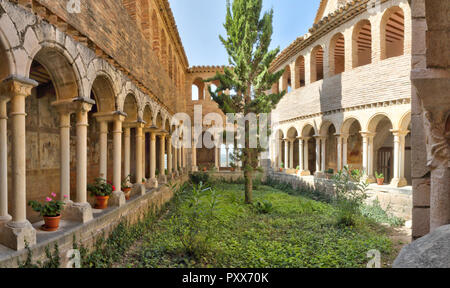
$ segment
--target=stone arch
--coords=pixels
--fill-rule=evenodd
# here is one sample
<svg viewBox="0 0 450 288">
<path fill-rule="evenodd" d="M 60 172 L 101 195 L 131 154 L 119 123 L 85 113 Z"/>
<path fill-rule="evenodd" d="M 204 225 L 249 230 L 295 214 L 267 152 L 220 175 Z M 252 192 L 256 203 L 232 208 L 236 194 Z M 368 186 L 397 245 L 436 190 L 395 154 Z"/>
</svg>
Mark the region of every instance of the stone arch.
<svg viewBox="0 0 450 288">
<path fill-rule="evenodd" d="M 328 130 L 330 127 L 331 126 L 337 127 L 332 121 L 328 120 L 323 120 L 320 126 L 319 131 L 319 135 L 322 136 L 327 136 Z"/>
<path fill-rule="evenodd" d="M 296 89 L 305 86 L 305 57 L 302 55 L 301 55 L 296 59 L 295 66 L 295 71 L 296 79 L 294 87 Z"/>
<path fill-rule="evenodd" d="M 291 70 L 289 65 L 288 64 L 285 68 L 285 71 L 282 78 L 282 90 L 287 92 L 286 93 L 292 92 L 291 91 L 292 89 Z"/>
<path fill-rule="evenodd" d="M 92 84 L 91 89 L 91 98 L 93 97 L 96 102 L 98 112 L 109 112 L 116 111 L 116 96 L 117 94 L 114 88 L 113 82 L 111 78 L 105 73 L 100 72 L 95 79 Z"/>
<path fill-rule="evenodd" d="M 345 39 L 343 34 L 341 33 L 336 33 L 332 38 L 330 42 L 329 60 L 330 72 L 331 75 L 336 75 L 341 73 L 345 71 Z"/>
<path fill-rule="evenodd" d="M 353 68 L 359 67 L 365 65 L 372 63 L 372 29 L 371 22 L 366 19 L 360 21 L 355 25 L 353 29 L 352 40 L 352 58 Z"/>
<path fill-rule="evenodd" d="M 340 133 L 343 134 L 348 134 L 351 127 L 355 122 L 361 127 L 362 127 L 361 123 L 362 123 L 356 116 L 352 116 L 344 119 L 342 126 L 341 124 Z"/>
<path fill-rule="evenodd" d="M 202 79 L 198 77 L 192 83 L 192 96 L 191 100 L 194 101 L 205 100 L 204 97 L 204 90 L 205 84 Z M 197 95 L 195 95 L 195 92 L 197 92 Z"/>
<path fill-rule="evenodd" d="M 405 46 L 405 14 L 402 8 L 398 6 L 394 6 L 387 9 L 383 15 L 380 24 L 380 43 L 381 61 L 388 58 L 400 56 L 404 54 Z"/>
<path fill-rule="evenodd" d="M 369 142 L 369 155 L 373 152 L 373 163 L 368 163 L 369 167 L 369 176 L 373 176 L 371 172 L 383 173 L 385 179 L 385 183 L 389 183 L 394 176 L 394 160 L 395 156 L 394 145 L 394 138 L 392 131 L 394 127 L 393 122 L 386 113 L 378 113 L 370 118 L 366 131 L 373 135 L 373 143 L 372 148 Z"/>
<path fill-rule="evenodd" d="M 137 98 L 135 94 L 131 92 L 128 92 L 124 100 L 123 107 L 123 112 L 127 114 L 126 122 L 135 122 L 139 120 L 138 103 Z"/>
<path fill-rule="evenodd" d="M 315 82 L 316 81 L 322 80 L 324 76 L 324 49 L 321 45 L 317 45 L 312 49 L 311 54 L 311 65 L 310 69 L 311 73 L 311 83 Z"/>
<path fill-rule="evenodd" d="M 10 46 L 6 38 L 3 33 L 3 32 L 0 26 L 0 63 L 3 63 L 0 67 L 0 82 L 4 79 L 11 75 L 15 74 L 14 56 L 13 55 L 10 51 Z"/>
<path fill-rule="evenodd" d="M 164 125 L 162 113 L 163 112 L 159 111 L 156 114 L 155 118 L 155 122 L 154 125 L 159 129 L 163 129 L 163 125 Z"/>
<path fill-rule="evenodd" d="M 153 125 L 153 113 L 150 105 L 145 105 L 144 110 L 143 108 L 143 113 L 142 120 L 147 124 L 144 124 L 148 127 L 154 126 Z"/>
<path fill-rule="evenodd" d="M 301 136 L 304 140 L 304 151 L 303 155 L 304 159 L 304 170 L 306 171 L 310 171 L 313 175 L 316 171 L 316 142 L 314 136 L 318 134 L 317 133 L 315 126 L 311 123 L 306 123 L 302 128 Z"/>
<path fill-rule="evenodd" d="M 53 83 L 57 98 L 58 99 L 71 99 L 80 97 L 89 98 L 83 92 L 83 88 L 81 84 L 81 77 L 79 73 L 80 69 L 70 57 L 68 53 L 56 48 L 60 46 L 48 47 L 50 46 L 43 45 L 41 49 L 34 55 L 28 69 L 28 75 L 35 73 L 41 73 L 35 71 L 38 62 L 48 73 Z"/>
<path fill-rule="evenodd" d="M 287 130 L 286 137 L 289 141 L 288 147 L 289 153 L 288 162 L 288 166 L 286 162 L 286 168 L 295 169 L 298 165 L 299 167 L 299 140 L 297 139 L 300 135 L 297 129 L 297 128 L 292 126 Z"/>
<path fill-rule="evenodd" d="M 398 130 L 405 131 L 407 131 L 409 126 L 411 122 L 411 111 L 408 111 L 401 117 L 399 122 L 398 123 Z"/>
<path fill-rule="evenodd" d="M 153 8 L 152 13 L 151 19 L 152 25 L 152 48 L 156 55 L 160 58 L 160 41 L 159 32 L 160 34 L 159 28 L 159 24 L 158 17 L 155 10 Z"/>
<path fill-rule="evenodd" d="M 379 112 L 381 113 L 376 113 L 375 115 L 371 116 L 367 123 L 366 131 L 369 132 L 374 133 L 376 130 L 377 126 L 379 123 L 381 121 L 386 118 L 388 119 L 391 126 L 392 127 L 394 127 L 392 119 L 389 116 L 389 115 L 383 112 Z"/>
</svg>

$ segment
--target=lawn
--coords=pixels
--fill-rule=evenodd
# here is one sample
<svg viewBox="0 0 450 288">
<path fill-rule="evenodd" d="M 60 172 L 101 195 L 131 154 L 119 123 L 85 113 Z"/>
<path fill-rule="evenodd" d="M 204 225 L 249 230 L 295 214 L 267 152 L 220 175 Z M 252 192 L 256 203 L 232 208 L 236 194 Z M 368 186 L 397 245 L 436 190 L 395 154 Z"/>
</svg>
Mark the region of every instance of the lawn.
<svg viewBox="0 0 450 288">
<path fill-rule="evenodd" d="M 314 200 L 307 196 L 297 195 L 292 191 L 283 191 L 267 186 L 259 185 L 254 192 L 254 200 L 270 202 L 272 206 L 268 211 L 261 211 L 252 206 L 243 204 L 243 185 L 233 184 L 215 184 L 215 189 L 218 196 L 213 210 L 209 209 L 213 198 L 209 192 L 192 203 L 192 190 L 182 193 L 169 205 L 166 213 L 133 227 L 119 226 L 120 232 L 113 234 L 104 247 L 93 253 L 85 261 L 84 266 L 99 267 L 103 266 L 152 268 L 157 267 L 225 267 L 229 268 L 242 267 L 254 268 L 297 267 L 365 267 L 368 261 L 367 254 L 369 250 L 375 249 L 381 252 L 384 265 L 392 259 L 395 252 L 391 241 L 388 236 L 388 229 L 368 218 L 361 216 L 353 227 L 344 227 L 336 223 L 336 208 L 330 204 Z M 186 243 L 194 243 L 192 249 L 186 249 Z M 193 211 L 195 204 L 200 209 Z M 186 229 L 189 223 L 193 229 Z M 194 215 L 200 216 L 193 220 Z"/>
</svg>

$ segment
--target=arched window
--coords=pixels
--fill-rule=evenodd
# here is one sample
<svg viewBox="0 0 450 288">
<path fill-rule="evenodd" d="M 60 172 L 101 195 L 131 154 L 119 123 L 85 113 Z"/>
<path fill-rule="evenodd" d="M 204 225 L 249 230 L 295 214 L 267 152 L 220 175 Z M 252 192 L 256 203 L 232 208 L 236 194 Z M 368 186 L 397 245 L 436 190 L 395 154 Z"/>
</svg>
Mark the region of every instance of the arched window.
<svg viewBox="0 0 450 288">
<path fill-rule="evenodd" d="M 204 100 L 203 97 L 204 84 L 201 78 L 196 78 L 198 79 L 195 79 L 192 85 L 192 101 L 195 101 Z"/>
<path fill-rule="evenodd" d="M 282 79 L 283 83 L 282 90 L 287 92 L 287 93 L 291 92 L 292 88 L 291 74 L 290 66 L 289 65 L 285 67 L 285 71 L 282 77 L 283 81 Z"/>
<path fill-rule="evenodd" d="M 324 53 L 323 48 L 319 45 L 312 50 L 311 55 L 311 83 L 320 80 L 322 80 L 324 75 L 323 63 L 323 59 Z"/>
<path fill-rule="evenodd" d="M 354 28 L 352 41 L 353 43 L 352 51 L 353 55 L 353 68 L 354 68 L 372 63 L 372 41 L 371 24 L 369 20 L 362 20 Z"/>
<path fill-rule="evenodd" d="M 330 66 L 330 71 L 331 75 L 336 75 L 341 73 L 345 71 L 345 42 L 343 34 L 339 33 L 332 38 L 330 48 L 329 62 Z"/>
<path fill-rule="evenodd" d="M 381 59 L 383 60 L 388 58 L 400 56 L 404 54 L 404 14 L 402 9 L 398 7 L 393 7 L 386 11 L 381 22 L 381 42 L 380 40 L 381 48 Z"/>
<path fill-rule="evenodd" d="M 295 65 L 297 78 L 294 87 L 296 89 L 305 86 L 305 61 L 303 56 L 299 56 L 296 61 Z"/>
</svg>

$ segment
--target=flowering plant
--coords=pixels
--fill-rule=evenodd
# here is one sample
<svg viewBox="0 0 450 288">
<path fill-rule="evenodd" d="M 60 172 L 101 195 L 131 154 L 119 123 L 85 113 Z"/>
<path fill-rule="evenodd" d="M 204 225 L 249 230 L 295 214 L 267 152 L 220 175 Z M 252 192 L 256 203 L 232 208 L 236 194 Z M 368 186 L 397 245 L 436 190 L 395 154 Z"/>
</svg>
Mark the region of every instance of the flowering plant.
<svg viewBox="0 0 450 288">
<path fill-rule="evenodd" d="M 53 198 L 49 197 L 46 197 L 45 202 L 41 203 L 37 201 L 30 201 L 29 200 L 28 205 L 32 207 L 33 211 L 38 212 L 39 212 L 41 216 L 48 217 L 55 217 L 60 216 L 62 210 L 65 204 L 63 201 L 55 200 L 53 199 L 57 196 L 56 195 L 55 193 L 50 193 Z M 64 198 L 68 198 L 67 194 L 66 196 L 65 194 Z"/>
<path fill-rule="evenodd" d="M 128 189 L 132 187 L 131 184 L 131 175 L 129 175 L 122 181 L 121 186 L 122 190 L 124 189 Z"/>
<path fill-rule="evenodd" d="M 102 178 L 96 178 L 94 184 L 89 184 L 87 185 L 87 189 L 91 194 L 93 196 L 100 196 L 104 197 L 105 196 L 109 196 L 115 191 L 115 187 L 109 182 Z"/>
</svg>

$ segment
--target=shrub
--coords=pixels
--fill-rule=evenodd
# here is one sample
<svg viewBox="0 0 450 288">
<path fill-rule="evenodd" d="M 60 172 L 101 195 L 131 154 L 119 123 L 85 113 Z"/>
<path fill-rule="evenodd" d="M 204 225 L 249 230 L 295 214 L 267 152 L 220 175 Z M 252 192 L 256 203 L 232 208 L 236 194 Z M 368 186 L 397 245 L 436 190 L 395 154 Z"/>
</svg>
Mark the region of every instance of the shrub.
<svg viewBox="0 0 450 288">
<path fill-rule="evenodd" d="M 203 183 L 204 184 L 209 182 L 209 174 L 204 172 L 194 172 L 189 175 L 190 181 L 193 185 L 198 185 L 201 183 Z"/>
<path fill-rule="evenodd" d="M 264 201 L 258 201 L 253 204 L 254 207 L 259 214 L 268 214 L 272 212 L 273 210 L 273 204 L 270 202 L 266 200 L 262 200 Z"/>
<path fill-rule="evenodd" d="M 382 208 L 378 199 L 377 199 L 373 201 L 371 205 L 363 205 L 361 208 L 361 214 L 366 217 L 373 220 L 378 223 L 384 223 L 388 224 L 393 227 L 400 227 L 404 225 L 405 221 L 404 219 L 397 217 L 390 212 L 390 207 L 388 206 L 386 210 Z"/>
</svg>

